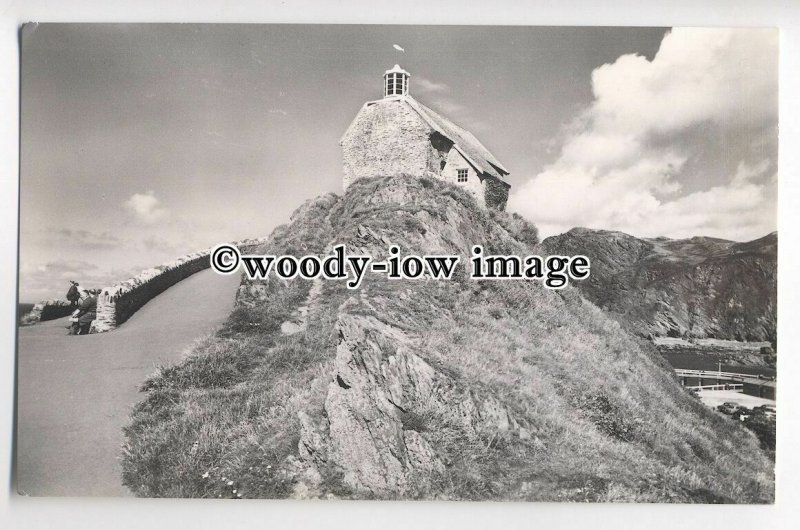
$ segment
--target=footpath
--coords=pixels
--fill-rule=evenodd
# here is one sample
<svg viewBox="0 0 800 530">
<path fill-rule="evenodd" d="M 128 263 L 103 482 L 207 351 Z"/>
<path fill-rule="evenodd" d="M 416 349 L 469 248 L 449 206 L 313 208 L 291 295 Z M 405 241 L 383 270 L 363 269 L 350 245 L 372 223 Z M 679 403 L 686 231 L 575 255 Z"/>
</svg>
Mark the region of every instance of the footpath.
<svg viewBox="0 0 800 530">
<path fill-rule="evenodd" d="M 67 318 L 44 322 L 19 329 L 17 371 L 16 488 L 21 495 L 42 496 L 122 496 L 131 494 L 121 483 L 120 450 L 123 441 L 122 428 L 127 423 L 132 406 L 142 398 L 138 388 L 157 366 L 179 360 L 191 345 L 222 323 L 232 310 L 236 291 L 240 278 L 238 274 L 224 277 L 209 269 L 186 278 L 150 301 L 117 330 L 107 333 L 79 336 L 67 336 Z"/>
</svg>

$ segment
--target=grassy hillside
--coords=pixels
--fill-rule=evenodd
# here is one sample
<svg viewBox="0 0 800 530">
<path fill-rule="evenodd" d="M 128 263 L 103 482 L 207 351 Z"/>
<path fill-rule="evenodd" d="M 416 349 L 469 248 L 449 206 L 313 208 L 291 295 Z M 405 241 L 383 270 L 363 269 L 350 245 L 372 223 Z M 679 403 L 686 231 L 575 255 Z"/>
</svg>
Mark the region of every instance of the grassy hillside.
<svg viewBox="0 0 800 530">
<path fill-rule="evenodd" d="M 198 343 L 181 364 L 163 367 L 144 384 L 145 395 L 127 427 L 123 466 L 125 484 L 142 496 L 501 499 L 555 501 L 772 502 L 773 470 L 754 435 L 733 421 L 707 409 L 684 391 L 652 348 L 626 332 L 572 288 L 557 293 L 527 281 L 472 281 L 462 274 L 452 281 L 390 281 L 369 276 L 358 291 L 348 291 L 340 281 L 244 282 L 239 290 L 237 308 L 220 331 Z M 288 225 L 276 229 L 263 251 L 270 253 L 327 253 L 335 243 L 385 258 L 389 243 L 400 245 L 402 253 L 459 253 L 467 256 L 471 245 L 479 242 L 491 253 L 529 253 L 536 243 L 536 229 L 516 216 L 483 210 L 463 191 L 435 180 L 398 178 L 357 180 L 343 197 L 327 195 L 300 207 Z M 285 335 L 280 326 L 290 320 L 299 331 Z"/>
<path fill-rule="evenodd" d="M 777 320 L 777 233 L 750 242 L 742 243 L 704 237 L 676 240 L 664 238 L 642 239 L 618 232 L 577 228 L 566 233 L 547 238 L 541 245 L 549 253 L 582 253 L 592 258 L 592 275 L 579 287 L 587 298 L 617 316 L 622 323 L 640 335 L 729 339 L 741 341 L 775 341 Z"/>
</svg>

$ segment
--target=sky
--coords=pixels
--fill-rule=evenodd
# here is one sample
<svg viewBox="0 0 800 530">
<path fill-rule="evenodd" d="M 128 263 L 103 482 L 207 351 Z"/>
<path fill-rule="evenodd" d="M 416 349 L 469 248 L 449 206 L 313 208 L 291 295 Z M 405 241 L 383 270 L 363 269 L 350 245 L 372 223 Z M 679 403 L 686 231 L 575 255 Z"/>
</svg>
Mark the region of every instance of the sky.
<svg viewBox="0 0 800 530">
<path fill-rule="evenodd" d="M 279 25 L 106 25 L 40 24 L 23 29 L 21 70 L 20 301 L 62 297 L 71 278 L 91 287 L 109 285 L 178 256 L 230 240 L 266 236 L 304 201 L 326 192 L 341 192 L 340 138 L 364 102 L 382 97 L 383 72 L 398 63 L 411 73 L 411 95 L 474 133 L 511 172 L 509 208 L 536 223 L 544 237 L 578 226 L 620 230 L 639 236 L 687 237 L 705 235 L 743 241 L 766 235 L 776 227 L 777 149 L 777 32 L 770 30 L 554 27 Z"/>
</svg>

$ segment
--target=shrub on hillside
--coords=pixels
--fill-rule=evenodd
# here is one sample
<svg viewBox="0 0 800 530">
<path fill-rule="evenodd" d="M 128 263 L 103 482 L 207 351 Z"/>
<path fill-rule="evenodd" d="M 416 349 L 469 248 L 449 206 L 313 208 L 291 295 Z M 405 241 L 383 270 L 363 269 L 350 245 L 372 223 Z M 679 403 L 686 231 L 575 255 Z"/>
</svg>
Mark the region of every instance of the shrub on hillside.
<svg viewBox="0 0 800 530">
<path fill-rule="evenodd" d="M 774 452 L 776 448 L 776 422 L 774 418 L 771 418 L 764 414 L 757 412 L 755 408 L 752 413 L 744 420 L 743 425 L 752 431 L 758 439 L 763 449 L 771 453 L 774 459 Z"/>
<path fill-rule="evenodd" d="M 493 219 L 512 235 L 516 239 L 528 248 L 532 248 L 539 244 L 538 228 L 532 223 L 526 220 L 517 213 L 510 213 L 491 210 L 490 212 Z"/>
</svg>

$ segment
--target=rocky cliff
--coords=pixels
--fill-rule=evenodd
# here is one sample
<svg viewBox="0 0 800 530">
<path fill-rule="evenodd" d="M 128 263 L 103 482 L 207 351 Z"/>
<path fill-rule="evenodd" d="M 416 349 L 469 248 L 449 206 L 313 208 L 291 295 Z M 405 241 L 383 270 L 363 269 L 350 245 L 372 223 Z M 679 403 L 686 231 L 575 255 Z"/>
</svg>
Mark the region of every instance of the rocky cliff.
<svg viewBox="0 0 800 530">
<path fill-rule="evenodd" d="M 627 332 L 574 289 L 553 292 L 532 281 L 474 281 L 461 274 L 450 281 L 420 280 L 389 281 L 382 276 L 369 276 L 355 292 L 337 281 L 242 281 L 235 310 L 223 328 L 197 345 L 179 365 L 163 367 L 142 386 L 147 395 L 134 411 L 123 456 L 124 482 L 139 496 L 463 499 L 575 501 L 771 502 L 773 495 L 772 464 L 760 450 L 756 438 L 738 424 L 707 409 L 683 390 L 652 347 Z M 355 180 L 343 197 L 328 195 L 305 204 L 262 247 L 263 253 L 327 254 L 335 244 L 385 259 L 390 244 L 399 245 L 403 254 L 468 253 L 472 244 L 482 244 L 488 253 L 532 253 L 536 229 L 517 217 L 480 208 L 469 194 L 438 180 L 397 177 Z"/>
<path fill-rule="evenodd" d="M 729 339 L 743 341 L 776 341 L 777 265 L 777 232 L 751 242 L 741 243 L 705 237 L 677 240 L 664 238 L 642 239 L 618 232 L 575 228 L 566 233 L 545 239 L 542 243 L 543 251 L 549 253 L 582 253 L 592 259 L 591 277 L 578 287 L 588 299 L 612 314 L 626 327 L 643 336 L 661 336 Z"/>
</svg>

